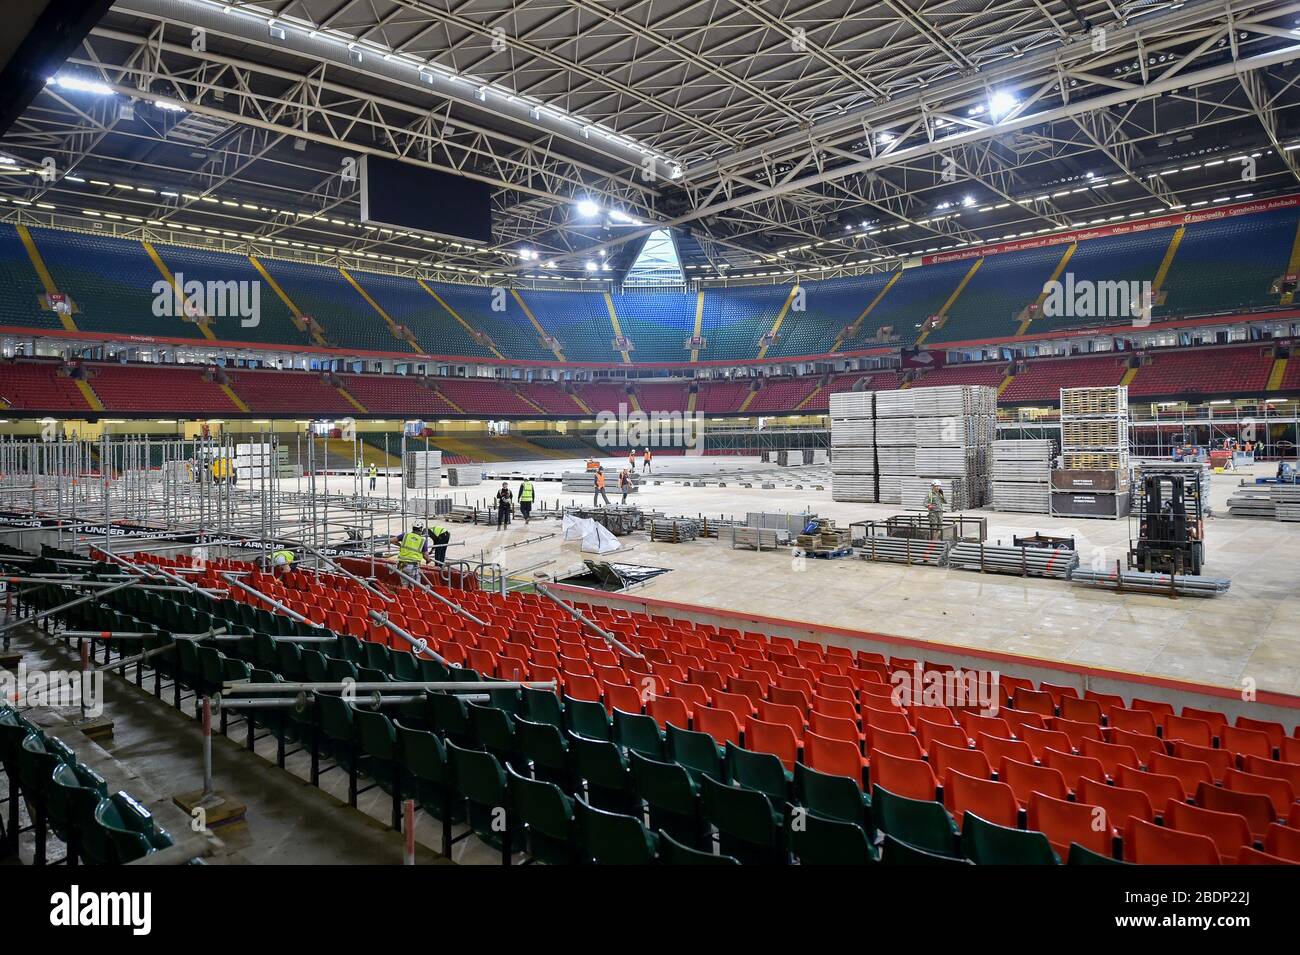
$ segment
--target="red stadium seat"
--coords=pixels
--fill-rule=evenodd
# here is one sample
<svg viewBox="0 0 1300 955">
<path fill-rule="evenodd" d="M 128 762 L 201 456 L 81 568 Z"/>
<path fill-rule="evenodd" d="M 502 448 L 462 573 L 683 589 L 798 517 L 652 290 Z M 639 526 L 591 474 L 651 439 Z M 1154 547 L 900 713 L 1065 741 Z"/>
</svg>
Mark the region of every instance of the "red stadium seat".
<svg viewBox="0 0 1300 955">
<path fill-rule="evenodd" d="M 1300 792 L 1300 765 L 1267 759 L 1252 755 L 1242 757 L 1241 769 L 1248 773 L 1260 776 L 1284 780 L 1290 783 L 1293 789 Z"/>
<path fill-rule="evenodd" d="M 1300 863 L 1300 829 L 1293 828 L 1275 823 L 1268 827 L 1263 842 L 1264 850 L 1272 855 L 1284 858 L 1291 861 Z"/>
<path fill-rule="evenodd" d="M 1094 780 L 1082 779 L 1076 796 L 1082 803 L 1101 807 L 1104 811 L 1106 821 L 1115 836 L 1121 835 L 1130 816 L 1153 823 L 1155 816 L 1149 796 L 1140 790 L 1108 785 Z"/>
<path fill-rule="evenodd" d="M 1232 752 L 1222 749 L 1198 746 L 1185 741 L 1180 740 L 1173 743 L 1174 756 L 1179 759 L 1204 763 L 1210 770 L 1213 781 L 1217 783 L 1221 782 L 1227 770 L 1234 767 L 1236 761 Z"/>
<path fill-rule="evenodd" d="M 1250 845 L 1252 840 L 1250 828 L 1244 817 L 1234 813 L 1220 812 L 1186 804 L 1177 800 L 1169 800 L 1164 813 L 1164 822 L 1166 827 L 1182 832 L 1196 833 L 1212 839 L 1217 847 L 1224 864 L 1232 864 L 1236 859 L 1242 847 Z"/>
<path fill-rule="evenodd" d="M 922 760 L 903 758 L 873 749 L 869 755 L 871 785 L 879 785 L 891 793 L 915 799 L 933 800 L 937 797 L 938 784 L 929 764 Z"/>
<path fill-rule="evenodd" d="M 1203 835 L 1181 832 L 1142 821 L 1131 817 L 1126 826 L 1124 837 L 1124 860 L 1139 864 L 1178 865 L 1221 865 L 1220 853 L 1214 841 Z"/>
<path fill-rule="evenodd" d="M 1060 772 L 1072 794 L 1078 789 L 1080 778 L 1105 779 L 1105 771 L 1100 761 L 1092 757 L 1080 755 L 1048 748 L 1044 753 L 1042 761 L 1044 765 Z"/>
<path fill-rule="evenodd" d="M 1103 807 L 1057 799 L 1039 792 L 1033 792 L 1030 797 L 1027 812 L 1027 829 L 1042 831 L 1062 859 L 1067 857 L 1071 843 L 1077 843 L 1094 852 L 1108 857 L 1113 854 L 1112 828 Z"/>
<path fill-rule="evenodd" d="M 1237 865 L 1300 865 L 1300 862 L 1269 854 L 1247 846 L 1242 848 L 1236 860 Z"/>
<path fill-rule="evenodd" d="M 1194 798 L 1198 788 L 1203 783 L 1213 784 L 1214 780 L 1210 766 L 1203 762 L 1173 757 L 1161 754 L 1152 754 L 1148 768 L 1150 772 L 1174 777 L 1180 781 L 1186 799 Z"/>
<path fill-rule="evenodd" d="M 1007 784 L 1014 792 L 1021 807 L 1027 806 L 1031 795 L 1036 791 L 1060 799 L 1068 799 L 1069 792 L 1066 782 L 1060 771 L 1008 758 L 1004 758 L 999 765 L 998 780 Z"/>
<path fill-rule="evenodd" d="M 1107 716 L 1107 725 L 1112 728 L 1149 736 L 1156 736 L 1157 728 L 1157 722 L 1154 714 L 1147 710 L 1133 709 L 1126 709 L 1119 707 L 1112 707 Z"/>
<path fill-rule="evenodd" d="M 1230 769 L 1225 775 L 1223 782 L 1225 790 L 1241 793 L 1252 793 L 1266 795 L 1271 801 L 1278 818 L 1289 819 L 1300 807 L 1295 806 L 1295 791 L 1287 780 Z"/>
<path fill-rule="evenodd" d="M 976 747 L 986 755 L 991 765 L 999 767 L 1004 759 L 1011 759 L 1026 763 L 1033 763 L 1034 759 L 1031 749 L 1025 741 L 1006 739 L 980 734 L 976 739 Z"/>
<path fill-rule="evenodd" d="M 864 783 L 864 778 L 867 768 L 867 761 L 856 744 L 844 741 L 823 737 L 810 731 L 804 736 L 804 760 L 809 767 L 823 773 L 845 776 L 853 779 L 861 787 Z M 929 798 L 933 798 L 933 792 Z"/>
<path fill-rule="evenodd" d="M 1141 763 L 1136 751 L 1131 747 L 1087 738 L 1083 742 L 1082 754 L 1096 759 L 1100 762 L 1107 776 L 1112 778 L 1116 776 L 1120 765 L 1128 765 L 1140 769 Z"/>
<path fill-rule="evenodd" d="M 1023 727 L 1019 737 L 1029 746 L 1035 759 L 1041 761 L 1045 750 L 1049 748 L 1064 752 L 1070 752 L 1073 748 L 1070 738 L 1060 731 Z"/>
<path fill-rule="evenodd" d="M 1259 838 L 1263 838 L 1269 827 L 1278 820 L 1273 802 L 1267 795 L 1249 792 L 1238 792 L 1204 783 L 1198 789 L 1195 803 L 1203 808 L 1224 812 L 1236 813 L 1245 817 L 1252 832 Z"/>
<path fill-rule="evenodd" d="M 981 751 L 952 745 L 936 741 L 931 746 L 928 752 L 929 760 L 932 769 L 941 782 L 945 785 L 948 772 L 955 770 L 972 777 L 987 779 L 992 778 L 992 770 L 987 758 Z"/>
<path fill-rule="evenodd" d="M 745 736 L 746 748 L 757 752 L 773 754 L 780 758 L 787 770 L 792 772 L 798 757 L 799 744 L 789 726 L 782 723 L 770 723 L 751 718 L 746 725 Z"/>
<path fill-rule="evenodd" d="M 1201 746 L 1208 747 L 1213 746 L 1213 733 L 1209 724 L 1201 720 L 1176 716 L 1168 713 L 1163 719 L 1162 724 L 1163 731 L 1162 736 L 1166 742 L 1181 740 Z"/>
<path fill-rule="evenodd" d="M 918 718 L 913 723 L 918 739 L 923 747 L 927 752 L 937 742 L 942 742 L 951 746 L 964 748 L 969 747 L 970 742 L 965 732 L 960 726 L 948 724 L 938 724 Z"/>
<path fill-rule="evenodd" d="M 909 733 L 895 733 L 874 728 L 869 729 L 866 742 L 869 749 L 879 750 L 888 754 L 905 758 L 919 760 L 924 758 L 925 754 L 917 737 Z"/>
<path fill-rule="evenodd" d="M 1268 733 L 1262 731 L 1224 725 L 1218 731 L 1220 747 L 1241 757 L 1252 756 L 1271 760 L 1274 748 Z"/>
<path fill-rule="evenodd" d="M 694 712 L 694 729 L 712 736 L 717 744 L 722 745 L 729 741 L 739 747 L 742 740 L 740 723 L 733 712 L 700 705 Z"/>
<path fill-rule="evenodd" d="M 1147 795 L 1153 807 L 1159 806 L 1162 810 L 1170 799 L 1183 800 L 1185 796 L 1184 785 L 1177 777 L 1149 772 L 1143 772 L 1127 766 L 1120 766 L 1116 784 L 1121 787 L 1140 790 Z"/>
<path fill-rule="evenodd" d="M 969 811 L 987 821 L 1000 825 L 1013 828 L 1018 826 L 1019 810 L 1015 794 L 1009 786 L 989 779 L 969 776 L 954 770 L 949 772 L 944 787 L 944 805 L 961 826 L 965 812 Z"/>
</svg>

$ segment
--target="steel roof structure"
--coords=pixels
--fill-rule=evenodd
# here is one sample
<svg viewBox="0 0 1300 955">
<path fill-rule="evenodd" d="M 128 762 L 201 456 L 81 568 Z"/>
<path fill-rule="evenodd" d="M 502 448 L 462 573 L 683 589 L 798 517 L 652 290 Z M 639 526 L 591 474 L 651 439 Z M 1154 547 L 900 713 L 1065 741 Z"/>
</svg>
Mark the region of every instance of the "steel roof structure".
<svg viewBox="0 0 1300 955">
<path fill-rule="evenodd" d="M 618 283 L 651 233 L 671 227 L 686 275 L 694 283 L 784 281 L 889 269 L 918 254 L 1282 193 L 1300 189 L 1300 2 L 1039 0 L 330 0 L 118 0 L 0 142 L 0 208 L 4 216 L 478 283 Z M 494 189 L 494 236 L 486 247 L 364 225 L 347 158 L 383 155 L 488 182 Z"/>
</svg>

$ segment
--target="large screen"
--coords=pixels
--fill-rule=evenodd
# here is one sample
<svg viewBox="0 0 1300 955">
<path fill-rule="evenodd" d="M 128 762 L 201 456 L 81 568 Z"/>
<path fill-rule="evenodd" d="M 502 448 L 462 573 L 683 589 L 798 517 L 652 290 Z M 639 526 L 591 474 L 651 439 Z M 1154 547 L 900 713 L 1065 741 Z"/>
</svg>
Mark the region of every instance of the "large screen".
<svg viewBox="0 0 1300 955">
<path fill-rule="evenodd" d="M 359 162 L 362 221 L 367 223 L 446 236 L 479 243 L 491 243 L 491 188 L 487 183 L 386 158 L 366 155 Z"/>
</svg>

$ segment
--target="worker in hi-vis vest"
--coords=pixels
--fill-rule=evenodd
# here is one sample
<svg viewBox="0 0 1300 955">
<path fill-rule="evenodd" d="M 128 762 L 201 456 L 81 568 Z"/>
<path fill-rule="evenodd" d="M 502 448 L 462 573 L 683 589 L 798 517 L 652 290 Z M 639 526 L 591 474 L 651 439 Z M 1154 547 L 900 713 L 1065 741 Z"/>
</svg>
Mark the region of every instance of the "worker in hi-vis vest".
<svg viewBox="0 0 1300 955">
<path fill-rule="evenodd" d="M 603 498 L 605 506 L 609 506 L 610 502 L 605 492 L 606 479 L 603 467 L 596 469 L 594 479 L 593 507 Z"/>
<path fill-rule="evenodd" d="M 271 566 L 276 573 L 286 573 L 290 571 L 295 558 L 293 551 L 286 549 L 279 549 L 271 553 L 270 562 Z"/>
<path fill-rule="evenodd" d="M 525 479 L 520 485 L 517 497 L 519 504 L 520 511 L 527 525 L 529 522 L 531 509 L 535 496 L 534 486 L 532 482 Z"/>
<path fill-rule="evenodd" d="M 643 453 L 643 474 L 651 471 L 652 452 L 648 444 Z"/>
<path fill-rule="evenodd" d="M 373 491 L 376 489 L 377 475 L 377 469 L 376 465 L 372 463 L 369 467 L 369 472 L 370 490 Z"/>
<path fill-rule="evenodd" d="M 430 543 L 424 524 L 417 522 L 412 525 L 411 530 L 398 538 L 398 570 L 401 575 L 411 581 L 419 580 L 421 565 L 427 560 Z"/>
</svg>

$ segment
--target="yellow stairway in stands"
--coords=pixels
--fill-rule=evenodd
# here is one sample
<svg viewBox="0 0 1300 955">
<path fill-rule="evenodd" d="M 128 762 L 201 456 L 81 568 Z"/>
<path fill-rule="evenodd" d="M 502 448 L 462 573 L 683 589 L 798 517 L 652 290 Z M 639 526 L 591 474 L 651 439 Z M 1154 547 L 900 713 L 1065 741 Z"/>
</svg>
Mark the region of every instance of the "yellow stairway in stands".
<svg viewBox="0 0 1300 955">
<path fill-rule="evenodd" d="M 41 255 L 29 230 L 25 225 L 19 224 L 15 228 L 48 297 L 59 291 Z M 75 332 L 79 330 L 74 321 L 71 313 L 56 312 L 61 324 L 65 330 Z"/>
<path fill-rule="evenodd" d="M 465 414 L 464 409 L 457 404 L 440 389 L 435 386 L 432 389 L 439 397 L 449 405 L 458 413 Z"/>
<path fill-rule="evenodd" d="M 747 411 L 749 407 L 755 399 L 758 393 L 758 390 L 751 390 L 747 395 L 738 410 L 739 414 Z"/>
<path fill-rule="evenodd" d="M 541 325 L 517 289 L 511 289 L 511 293 L 538 334 L 540 338 L 544 340 L 551 337 Z M 560 345 L 556 342 L 550 346 L 557 360 L 562 361 L 566 360 Z"/>
<path fill-rule="evenodd" d="M 229 384 L 220 384 L 219 386 L 236 407 L 242 412 L 249 413 L 251 409 L 233 389 Z"/>
<path fill-rule="evenodd" d="M 1016 375 L 1012 374 L 1007 374 L 999 385 L 997 391 L 997 396 L 1001 397 L 1014 379 Z"/>
<path fill-rule="evenodd" d="M 104 411 L 105 408 L 101 400 L 87 381 L 78 378 L 73 380 L 76 385 L 91 408 L 96 411 Z"/>
<path fill-rule="evenodd" d="M 698 392 L 689 392 L 687 414 L 691 415 L 695 414 L 698 400 Z"/>
<path fill-rule="evenodd" d="M 1181 225 L 1175 230 L 1152 284 L 1152 305 L 1159 303 L 1159 296 L 1170 268 L 1186 231 L 1186 226 Z"/>
<path fill-rule="evenodd" d="M 819 384 L 813 391 L 797 404 L 793 410 L 797 412 L 805 409 L 813 399 L 823 391 L 823 386 Z"/>
<path fill-rule="evenodd" d="M 796 285 L 791 288 L 768 334 L 774 344 L 781 327 L 788 313 L 795 296 L 800 293 L 800 286 Z M 756 358 L 764 359 L 771 345 L 765 344 L 760 349 Z M 748 404 L 749 398 L 744 404 Z M 745 406 L 741 408 L 742 412 Z"/>
<path fill-rule="evenodd" d="M 901 278 L 902 272 L 900 271 L 894 274 L 858 317 L 839 335 L 831 349 L 831 353 L 839 351 L 843 344 L 845 339 L 854 337 L 863 322 L 877 306 L 886 294 L 897 282 Z"/>
<path fill-rule="evenodd" d="M 698 338 L 702 335 L 702 325 L 704 305 L 704 290 L 701 288 L 697 294 L 697 300 L 693 331 L 693 337 Z M 699 358 L 699 349 L 691 349 L 690 362 L 696 362 Z"/>
<path fill-rule="evenodd" d="M 1130 385 L 1137 375 L 1140 369 L 1141 368 L 1128 368 L 1121 380 L 1120 385 L 1125 386 Z"/>
<path fill-rule="evenodd" d="M 611 295 L 607 292 L 603 293 L 612 331 L 615 338 L 619 339 L 624 337 L 621 326 Z M 626 350 L 619 350 L 624 365 L 631 365 L 630 353 Z"/>
<path fill-rule="evenodd" d="M 1044 287 L 1034 302 L 1034 307 L 1026 310 L 1025 315 L 1015 333 L 1016 337 L 1024 336 L 1029 328 L 1034 316 L 1039 314 L 1048 295 L 1047 285 L 1059 281 L 1061 275 L 1064 271 L 1069 261 L 1077 250 L 1078 244 L 1077 241 L 1070 243 Z M 1004 382 L 1002 388 L 1009 384 L 1009 380 Z"/>
<path fill-rule="evenodd" d="M 1297 224 L 1297 233 L 1293 245 L 1287 269 L 1285 274 L 1291 275 L 1300 273 L 1300 223 Z M 1294 304 L 1296 300 L 1294 291 L 1283 294 L 1280 300 L 1280 304 L 1287 305 Z"/>
<path fill-rule="evenodd" d="M 383 320 L 395 337 L 406 344 L 413 352 L 425 354 L 425 350 L 417 340 L 403 338 L 397 335 L 398 324 L 365 290 L 356 279 L 347 272 L 345 268 L 340 267 L 339 272 L 345 279 L 361 296 Z"/>
<path fill-rule="evenodd" d="M 289 310 L 296 326 L 301 331 L 307 331 L 307 326 L 302 312 L 269 272 L 255 256 L 249 255 L 249 261 L 277 296 Z M 314 343 L 321 346 L 325 346 L 326 342 L 320 325 L 317 320 L 310 331 Z"/>
<path fill-rule="evenodd" d="M 961 293 L 982 265 L 984 258 L 980 257 L 974 262 L 937 314 L 938 321 L 935 325 L 925 328 L 917 338 L 915 343 L 917 347 L 924 343 L 933 329 L 942 326 L 946 319 L 948 312 L 955 303 Z"/>
<path fill-rule="evenodd" d="M 141 240 L 141 244 L 145 251 L 169 286 L 176 288 L 180 300 L 184 301 L 185 297 L 183 289 L 178 288 L 174 276 L 159 254 L 150 242 Z M 204 337 L 209 340 L 216 340 L 216 336 L 209 327 L 209 318 L 205 316 L 199 316 L 198 320 L 194 323 Z M 185 320 L 178 316 L 176 320 Z"/>
<path fill-rule="evenodd" d="M 482 333 L 467 322 L 440 296 L 422 279 L 417 279 L 418 284 L 441 305 L 444 310 L 457 322 L 477 341 Z M 498 350 L 494 344 L 485 345 L 495 357 L 505 360 L 505 356 Z"/>
<path fill-rule="evenodd" d="M 344 386 L 335 386 L 337 392 L 347 401 L 352 405 L 355 410 L 362 414 L 370 414 L 361 402 L 354 397 Z"/>
<path fill-rule="evenodd" d="M 591 407 L 576 393 L 569 393 L 569 396 L 582 411 L 584 414 L 593 414 L 595 413 Z"/>
<path fill-rule="evenodd" d="M 1266 387 L 1267 392 L 1280 391 L 1288 363 L 1288 358 L 1276 358 L 1270 372 Z"/>
</svg>

